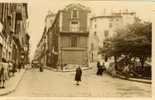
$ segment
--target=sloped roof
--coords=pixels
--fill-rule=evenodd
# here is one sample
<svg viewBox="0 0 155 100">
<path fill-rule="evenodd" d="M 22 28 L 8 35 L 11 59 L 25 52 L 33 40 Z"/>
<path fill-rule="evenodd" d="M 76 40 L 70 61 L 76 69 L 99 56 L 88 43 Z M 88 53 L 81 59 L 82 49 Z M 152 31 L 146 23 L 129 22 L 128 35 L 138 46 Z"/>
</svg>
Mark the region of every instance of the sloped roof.
<svg viewBox="0 0 155 100">
<path fill-rule="evenodd" d="M 80 4 L 81 3 L 74 3 L 67 5 L 64 9 L 64 10 L 68 10 L 70 8 L 75 7 L 85 10 L 90 11 L 90 9 L 89 8 L 85 6 Z"/>
</svg>

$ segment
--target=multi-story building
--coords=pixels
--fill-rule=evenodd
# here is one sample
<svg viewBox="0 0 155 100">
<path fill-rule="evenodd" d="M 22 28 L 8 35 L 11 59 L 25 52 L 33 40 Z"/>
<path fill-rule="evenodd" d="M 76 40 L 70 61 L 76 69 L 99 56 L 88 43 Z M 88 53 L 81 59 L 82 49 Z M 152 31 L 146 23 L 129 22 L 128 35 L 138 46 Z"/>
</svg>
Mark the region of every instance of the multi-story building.
<svg viewBox="0 0 155 100">
<path fill-rule="evenodd" d="M 49 11 L 45 18 L 45 25 L 44 29 L 43 34 L 40 41 L 39 42 L 37 46 L 37 48 L 35 52 L 34 59 L 39 60 L 42 64 L 47 66 L 51 63 L 49 59 L 50 55 L 49 53 L 50 45 L 51 42 L 47 42 L 51 40 L 51 35 L 48 33 L 50 32 L 49 29 L 52 25 L 55 17 L 55 14 L 50 11 Z"/>
<path fill-rule="evenodd" d="M 70 4 L 63 9 L 58 11 L 58 12 L 55 16 L 53 23 L 52 21 L 52 26 L 50 27 L 49 28 L 47 32 L 48 52 L 46 55 L 48 55 L 48 66 L 57 67 L 57 65 L 74 64 L 82 65 L 84 66 L 88 66 L 88 49 L 89 29 L 89 16 L 90 10 L 86 7 L 80 4 Z"/>
<path fill-rule="evenodd" d="M 66 8 L 62 10 L 59 11 L 58 14 L 54 27 L 56 28 L 55 31 L 58 31 L 58 34 L 53 35 L 53 37 L 57 37 L 57 40 L 54 39 L 52 43 L 57 42 L 56 45 L 52 45 L 52 51 L 55 52 L 55 51 L 58 52 L 54 55 L 58 54 L 58 58 L 57 62 L 59 65 L 70 64 L 76 64 L 86 66 L 88 66 L 88 48 L 89 30 L 89 16 L 90 10 L 86 7 L 80 4 L 71 4 L 67 6 L 66 7 Z M 53 53 L 52 53 L 53 55 L 55 54 Z"/>
<path fill-rule="evenodd" d="M 126 11 L 118 12 L 113 12 L 110 14 L 105 14 L 101 16 L 96 16 L 91 18 L 90 21 L 91 19 L 90 25 L 91 29 L 90 27 L 90 37 L 91 39 L 95 39 L 96 41 L 90 41 L 90 49 L 89 49 L 91 53 L 90 52 L 90 57 L 96 59 L 97 57 L 97 53 L 99 49 L 97 48 L 102 47 L 103 47 L 104 43 L 104 41 L 110 38 L 111 38 L 116 35 L 116 30 L 123 27 L 128 26 L 126 25 L 134 23 L 136 15 L 136 13 L 134 12 L 129 12 L 127 9 Z M 98 37 L 99 41 L 98 40 L 97 42 L 96 37 Z M 96 49 L 91 49 L 91 48 L 95 48 Z M 98 46 L 96 47 L 93 46 Z"/>
<path fill-rule="evenodd" d="M 2 51 L 0 55 L 1 55 L 1 58 L 3 58 L 7 60 L 8 61 L 14 61 L 18 64 L 22 62 L 24 64 L 23 59 L 27 58 L 25 52 L 28 52 L 29 48 L 26 43 L 29 42 L 29 39 L 25 38 L 28 36 L 29 37 L 28 33 L 26 32 L 27 26 L 28 13 L 27 8 L 27 4 L 25 3 L 0 3 L 0 21 L 2 28 L 3 26 L 1 33 L 0 32 L 1 40 L 1 51 Z"/>
</svg>

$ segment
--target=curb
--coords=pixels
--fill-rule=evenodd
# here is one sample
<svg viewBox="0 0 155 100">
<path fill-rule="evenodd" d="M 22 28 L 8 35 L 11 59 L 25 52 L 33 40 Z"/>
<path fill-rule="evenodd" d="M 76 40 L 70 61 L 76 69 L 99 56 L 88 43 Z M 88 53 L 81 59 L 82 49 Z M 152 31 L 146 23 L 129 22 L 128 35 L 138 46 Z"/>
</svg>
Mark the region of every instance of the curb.
<svg viewBox="0 0 155 100">
<path fill-rule="evenodd" d="M 15 91 L 22 79 L 26 71 L 26 69 L 25 69 L 17 83 L 16 83 L 14 87 L 11 88 L 7 91 L 3 93 L 0 93 L 0 97 L 1 96 L 7 95 Z"/>
<path fill-rule="evenodd" d="M 46 69 L 51 70 L 55 72 L 75 72 L 75 70 L 63 70 L 65 71 L 54 69 L 55 68 L 43 67 Z M 85 69 L 81 69 L 84 70 L 88 70 L 93 68 L 91 67 L 89 67 Z"/>
<path fill-rule="evenodd" d="M 153 84 L 152 83 L 151 81 L 145 81 L 132 78 L 126 78 L 123 76 L 118 75 L 115 77 L 122 79 L 130 81 L 143 83 L 149 84 Z"/>
</svg>

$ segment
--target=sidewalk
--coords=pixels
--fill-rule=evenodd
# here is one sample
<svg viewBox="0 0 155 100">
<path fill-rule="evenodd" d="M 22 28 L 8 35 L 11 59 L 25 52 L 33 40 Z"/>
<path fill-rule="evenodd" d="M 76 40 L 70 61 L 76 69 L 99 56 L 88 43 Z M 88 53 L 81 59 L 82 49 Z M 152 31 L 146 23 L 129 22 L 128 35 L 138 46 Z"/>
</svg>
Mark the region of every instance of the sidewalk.
<svg viewBox="0 0 155 100">
<path fill-rule="evenodd" d="M 6 88 L 4 89 L 0 89 L 0 96 L 9 94 L 10 93 L 14 91 L 15 90 L 22 79 L 23 76 L 26 70 L 25 69 L 21 69 L 21 71 L 20 72 L 16 72 L 15 75 L 6 81 Z"/>
<path fill-rule="evenodd" d="M 125 80 L 137 82 L 149 84 L 152 84 L 152 81 L 150 80 L 144 79 L 132 78 L 126 78 L 125 76 L 119 75 L 117 73 L 117 77 L 121 79 L 125 79 Z"/>
</svg>

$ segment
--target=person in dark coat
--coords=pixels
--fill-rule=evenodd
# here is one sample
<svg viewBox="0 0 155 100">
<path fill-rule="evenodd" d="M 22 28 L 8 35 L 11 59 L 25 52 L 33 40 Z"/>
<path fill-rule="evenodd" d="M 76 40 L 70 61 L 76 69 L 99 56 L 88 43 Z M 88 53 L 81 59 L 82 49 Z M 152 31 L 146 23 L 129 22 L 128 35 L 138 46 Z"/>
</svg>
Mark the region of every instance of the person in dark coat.
<svg viewBox="0 0 155 100">
<path fill-rule="evenodd" d="M 99 75 L 99 72 L 100 62 L 97 62 L 97 73 L 95 74 Z"/>
<path fill-rule="evenodd" d="M 97 62 L 97 75 L 102 75 L 102 71 L 103 73 L 102 68 L 102 67 L 100 63 L 101 62 Z"/>
<path fill-rule="evenodd" d="M 75 81 L 77 82 L 76 85 L 79 85 L 80 80 L 81 82 L 82 71 L 80 67 L 80 66 L 77 68 L 76 68 Z"/>
</svg>

